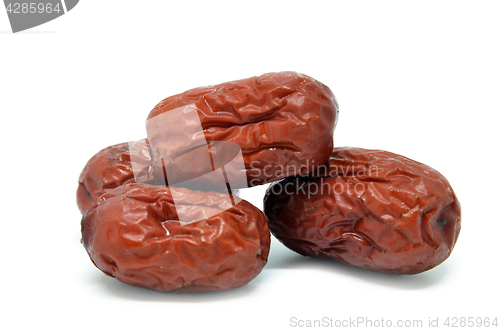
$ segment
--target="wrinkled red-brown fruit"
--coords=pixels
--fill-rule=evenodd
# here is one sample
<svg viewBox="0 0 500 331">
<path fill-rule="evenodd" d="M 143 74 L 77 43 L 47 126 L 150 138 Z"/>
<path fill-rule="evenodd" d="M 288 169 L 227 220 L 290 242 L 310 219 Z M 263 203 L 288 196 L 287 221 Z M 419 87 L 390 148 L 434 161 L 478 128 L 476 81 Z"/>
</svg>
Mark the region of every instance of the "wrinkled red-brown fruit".
<svg viewBox="0 0 500 331">
<path fill-rule="evenodd" d="M 186 153 L 180 153 L 165 168 L 159 159 L 156 163 L 151 161 L 148 139 L 114 145 L 101 150 L 88 161 L 79 177 L 79 183 L 77 191 L 77 203 L 82 215 L 91 207 L 102 194 L 123 184 L 136 182 L 160 185 L 173 184 L 195 190 L 210 191 L 227 191 L 227 183 L 211 173 L 215 169 L 206 169 L 199 165 L 196 172 L 201 176 L 195 178 L 189 177 L 194 175 L 192 171 L 185 171 L 196 166 L 195 161 L 188 157 L 207 150 L 208 146 L 199 146 L 194 154 Z M 211 150 L 216 168 L 220 168 L 220 164 L 225 166 L 226 171 L 232 171 L 229 163 L 235 152 L 230 150 L 223 144 L 218 144 Z M 232 190 L 233 195 L 237 195 L 238 190 Z M 166 172 L 170 175 L 165 179 Z M 133 163 L 135 167 L 135 177 L 134 174 Z"/>
<path fill-rule="evenodd" d="M 233 206 L 224 194 L 213 192 L 192 191 L 182 188 L 172 188 L 132 183 L 120 186 L 102 195 L 86 214 L 82 220 L 82 241 L 91 259 L 98 268 L 106 274 L 128 284 L 147 288 L 158 291 L 176 291 L 187 292 L 224 290 L 245 285 L 258 275 L 266 263 L 270 247 L 270 235 L 266 218 L 260 210 L 243 200 Z M 213 214 L 207 218 L 189 222 L 179 220 L 180 213 L 184 216 L 199 216 Z M 175 205 L 171 197 L 175 193 Z"/>
<path fill-rule="evenodd" d="M 89 160 L 82 171 L 79 178 L 79 185 L 77 191 L 77 204 L 82 214 L 86 212 L 102 194 L 121 185 L 131 182 L 135 182 L 134 173 L 132 167 L 129 146 L 134 146 L 134 159 L 141 162 L 145 166 L 150 163 L 149 152 L 148 150 L 149 146 L 147 139 L 145 139 L 135 142 L 117 144 L 106 148 L 100 151 Z"/>
<path fill-rule="evenodd" d="M 270 182 L 293 175 L 308 173 L 315 166 L 320 165 L 327 161 L 333 149 L 333 132 L 337 116 L 338 107 L 334 95 L 328 87 L 308 76 L 293 72 L 277 72 L 216 85 L 195 88 L 163 100 L 149 113 L 148 120 L 174 109 L 188 105 L 194 105 L 197 110 L 206 141 L 227 141 L 237 143 L 241 148 L 247 173 L 248 187 Z M 158 138 L 158 149 L 174 154 L 181 151 L 184 146 L 178 146 L 169 139 Z M 151 142 L 162 135 L 162 127 L 151 126 L 148 130 L 148 137 Z"/>
<path fill-rule="evenodd" d="M 459 234 L 461 223 L 460 205 L 448 181 L 438 172 L 423 164 L 390 152 L 347 147 L 336 148 L 325 167 L 317 170 L 313 176 L 290 178 L 276 183 L 269 187 L 264 202 L 264 212 L 269 219 L 271 232 L 287 247 L 303 255 L 321 258 L 330 258 L 354 266 L 396 274 L 416 274 L 435 267 L 449 257 Z"/>
</svg>

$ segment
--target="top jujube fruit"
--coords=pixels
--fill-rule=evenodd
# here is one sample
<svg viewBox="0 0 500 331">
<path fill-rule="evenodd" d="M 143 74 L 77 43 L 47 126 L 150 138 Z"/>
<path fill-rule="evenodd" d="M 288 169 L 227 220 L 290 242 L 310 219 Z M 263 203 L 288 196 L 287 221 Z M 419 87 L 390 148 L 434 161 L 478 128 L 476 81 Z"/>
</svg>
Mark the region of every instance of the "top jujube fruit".
<svg viewBox="0 0 500 331">
<path fill-rule="evenodd" d="M 241 149 L 247 173 L 248 187 L 268 183 L 285 177 L 307 173 L 317 166 L 327 161 L 333 147 L 333 132 L 337 116 L 338 107 L 336 99 L 328 87 L 308 76 L 293 72 L 277 72 L 216 85 L 194 88 L 183 93 L 166 98 L 154 107 L 148 117 L 148 122 L 158 116 L 189 105 L 197 109 L 204 137 L 208 142 L 225 141 L 236 143 Z M 175 137 L 164 138 L 164 127 L 152 125 L 147 127 L 149 140 L 152 144 L 153 159 L 167 149 L 170 154 L 178 153 L 184 148 L 183 144 L 175 141 Z M 193 124 L 180 122 L 178 129 L 181 135 L 183 131 L 182 126 Z"/>
</svg>

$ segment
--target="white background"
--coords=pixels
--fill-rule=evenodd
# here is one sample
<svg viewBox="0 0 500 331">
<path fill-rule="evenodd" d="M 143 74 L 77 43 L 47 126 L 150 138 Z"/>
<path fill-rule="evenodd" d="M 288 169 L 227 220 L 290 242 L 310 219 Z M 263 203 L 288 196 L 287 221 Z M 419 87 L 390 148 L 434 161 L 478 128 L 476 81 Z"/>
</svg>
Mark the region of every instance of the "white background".
<svg viewBox="0 0 500 331">
<path fill-rule="evenodd" d="M 498 126 L 500 79 L 500 1 L 321 1 L 215 2 L 82 0 L 73 10 L 58 19 L 22 33 L 12 34 L 5 11 L 0 9 L 0 33 L 1 185 L 1 297 L 0 328 L 4 330 L 171 330 L 206 329 L 213 325 L 220 330 L 293 329 L 289 319 L 354 319 L 361 317 L 377 320 L 421 319 L 426 327 L 429 318 L 438 318 L 441 325 L 447 317 L 500 317 L 498 307 L 499 187 Z M 273 240 L 268 264 L 260 275 L 245 287 L 221 293 L 183 294 L 158 293 L 122 284 L 95 269 L 80 241 L 80 215 L 75 202 L 78 175 L 89 158 L 99 150 L 110 145 L 145 137 L 145 120 L 152 107 L 163 98 L 197 86 L 218 83 L 280 70 L 296 70 L 320 80 L 332 89 L 340 103 L 340 117 L 335 136 L 335 146 L 351 146 L 389 150 L 431 165 L 449 179 L 462 205 L 462 231 L 452 257 L 433 270 L 415 276 L 393 276 L 299 256 Z M 243 197 L 262 208 L 263 186 L 241 193 Z"/>
</svg>

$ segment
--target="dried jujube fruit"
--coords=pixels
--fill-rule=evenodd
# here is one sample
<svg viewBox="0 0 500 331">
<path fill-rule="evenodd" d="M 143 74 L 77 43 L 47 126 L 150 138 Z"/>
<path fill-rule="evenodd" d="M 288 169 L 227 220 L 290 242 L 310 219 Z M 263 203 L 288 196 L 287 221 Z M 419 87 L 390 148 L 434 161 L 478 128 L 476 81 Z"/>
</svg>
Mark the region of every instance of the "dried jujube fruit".
<svg viewBox="0 0 500 331">
<path fill-rule="evenodd" d="M 220 84 L 195 88 L 180 94 L 169 97 L 158 103 L 149 114 L 147 124 L 148 139 L 151 143 L 153 159 L 161 158 L 167 153 L 171 154 L 182 153 L 186 146 L 194 147 L 205 142 L 233 142 L 241 148 L 248 182 L 244 185 L 249 187 L 270 182 L 293 175 L 305 174 L 315 167 L 327 161 L 333 147 L 333 132 L 337 118 L 338 104 L 333 94 L 327 86 L 308 76 L 293 72 L 277 72 Z M 185 119 L 189 109 L 195 109 L 197 113 L 196 118 Z M 193 178 L 197 176 L 196 170 L 189 176 L 190 169 L 185 168 L 187 176 Z M 194 126 L 195 121 L 200 124 L 200 133 Z M 184 139 L 178 138 L 187 132 L 191 133 Z M 164 120 L 160 115 L 169 117 Z M 169 116 L 170 112 L 176 115 Z"/>
<path fill-rule="evenodd" d="M 82 215 L 93 205 L 102 194 L 123 184 L 136 182 L 160 185 L 174 184 L 181 187 L 205 191 L 223 191 L 227 190 L 226 182 L 213 174 L 213 168 L 206 169 L 198 165 L 197 170 L 198 177 L 191 178 L 194 174 L 193 168 L 196 164 L 196 159 L 188 158 L 207 150 L 207 146 L 200 146 L 196 148 L 195 153 L 179 153 L 168 165 L 159 160 L 152 162 L 149 149 L 149 142 L 146 138 L 141 140 L 113 145 L 103 149 L 91 157 L 80 174 L 77 192 L 77 204 Z M 224 164 L 226 171 L 231 171 L 231 160 L 235 157 L 234 145 L 229 146 L 225 143 L 211 144 L 212 159 L 218 168 Z M 238 190 L 232 190 L 232 194 L 237 195 Z M 166 178 L 166 173 L 170 175 Z M 245 174 L 243 177 L 246 181 Z"/>
<path fill-rule="evenodd" d="M 384 151 L 345 147 L 335 149 L 326 165 L 318 168 L 308 176 L 297 176 L 274 183 L 268 188 L 264 201 L 264 211 L 269 220 L 271 233 L 287 247 L 303 255 L 336 260 L 353 266 L 395 274 L 416 274 L 433 268 L 448 258 L 456 243 L 461 225 L 461 214 L 460 205 L 449 183 L 443 175 L 428 166 L 397 154 Z"/>
<path fill-rule="evenodd" d="M 77 192 L 77 204 L 81 213 L 84 214 L 95 202 L 102 194 L 123 184 L 136 181 L 131 160 L 131 151 L 133 154 L 132 158 L 135 162 L 140 164 L 144 167 L 149 165 L 151 161 L 149 154 L 149 143 L 146 138 L 135 142 L 116 144 L 103 149 L 96 154 L 89 160 L 80 174 Z M 142 179 L 146 182 L 146 177 Z"/>
<path fill-rule="evenodd" d="M 128 284 L 147 288 L 158 291 L 174 291 L 187 292 L 224 290 L 245 285 L 258 275 L 266 263 L 270 247 L 270 235 L 266 218 L 260 210 L 246 201 L 222 193 L 194 191 L 183 188 L 175 188 L 145 184 L 129 183 L 104 193 L 82 218 L 82 241 L 93 263 L 106 274 Z"/>
</svg>

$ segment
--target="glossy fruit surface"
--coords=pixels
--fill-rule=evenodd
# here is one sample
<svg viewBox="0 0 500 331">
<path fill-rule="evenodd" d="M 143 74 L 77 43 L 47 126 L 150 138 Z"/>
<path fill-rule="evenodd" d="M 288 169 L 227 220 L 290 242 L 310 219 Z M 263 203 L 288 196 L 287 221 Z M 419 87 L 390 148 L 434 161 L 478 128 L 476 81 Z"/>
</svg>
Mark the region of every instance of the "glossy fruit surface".
<svg viewBox="0 0 500 331">
<path fill-rule="evenodd" d="M 444 176 L 428 166 L 399 155 L 384 151 L 345 147 L 335 149 L 326 165 L 309 176 L 289 178 L 273 184 L 268 188 L 264 202 L 264 211 L 270 222 L 270 229 L 274 236 L 291 249 L 303 255 L 321 258 L 330 258 L 354 266 L 397 274 L 415 274 L 435 267 L 449 257 L 456 243 L 461 225 L 460 205 L 449 183 Z"/>
<path fill-rule="evenodd" d="M 244 200 L 214 192 L 191 191 L 183 188 L 173 188 L 134 183 L 130 183 L 116 188 L 102 195 L 82 219 L 82 241 L 93 263 L 106 274 L 128 284 L 160 291 L 178 291 L 187 292 L 224 290 L 245 285 L 258 275 L 266 263 L 270 247 L 270 235 L 266 218 L 260 210 Z"/>
</svg>

